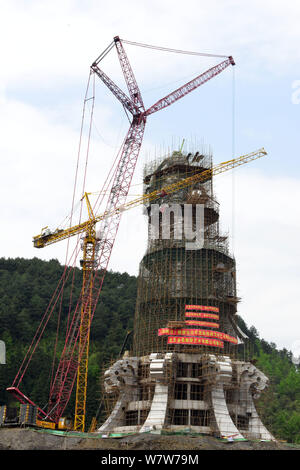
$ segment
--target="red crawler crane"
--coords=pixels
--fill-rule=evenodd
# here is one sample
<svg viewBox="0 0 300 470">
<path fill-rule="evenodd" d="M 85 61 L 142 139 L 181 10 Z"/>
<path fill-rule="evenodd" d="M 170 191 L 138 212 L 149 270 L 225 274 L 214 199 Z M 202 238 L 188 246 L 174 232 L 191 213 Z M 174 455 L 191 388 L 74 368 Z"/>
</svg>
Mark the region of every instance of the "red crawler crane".
<svg viewBox="0 0 300 470">
<path fill-rule="evenodd" d="M 65 344 L 51 388 L 47 413 L 39 408 L 39 417 L 57 423 L 62 415 L 69 400 L 77 375 L 77 388 L 74 430 L 84 431 L 87 378 L 87 368 L 90 327 L 100 293 L 116 237 L 121 217 L 121 211 L 115 210 L 124 204 L 126 200 L 142 143 L 146 121 L 148 116 L 169 106 L 214 77 L 220 73 L 230 65 L 235 65 L 233 58 L 229 56 L 219 64 L 211 68 L 158 101 L 145 111 L 141 94 L 129 61 L 120 38 L 116 36 L 113 41 L 91 66 L 91 71 L 99 77 L 132 116 L 132 120 L 119 159 L 111 187 L 105 212 L 113 214 L 104 220 L 101 229 L 101 240 L 97 240 L 97 263 L 95 263 L 96 240 L 91 225 L 87 231 L 86 240 L 86 256 L 84 270 L 84 280 L 81 295 L 74 312 L 72 321 L 66 336 Z M 99 67 L 100 60 L 115 46 L 129 93 L 128 97 Z M 83 227 L 63 231 L 35 240 L 35 246 L 41 247 L 80 232 Z M 22 403 L 34 403 L 17 388 L 25 372 L 18 381 L 16 380 L 21 371 L 20 369 L 12 387 L 7 389 Z"/>
</svg>

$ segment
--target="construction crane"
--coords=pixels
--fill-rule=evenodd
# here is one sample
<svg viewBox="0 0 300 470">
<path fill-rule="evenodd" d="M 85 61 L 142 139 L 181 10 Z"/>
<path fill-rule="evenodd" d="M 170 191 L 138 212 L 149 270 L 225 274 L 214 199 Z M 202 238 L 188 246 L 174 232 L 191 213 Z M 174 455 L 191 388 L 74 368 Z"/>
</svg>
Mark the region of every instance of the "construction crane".
<svg viewBox="0 0 300 470">
<path fill-rule="evenodd" d="M 226 58 L 223 61 L 162 98 L 150 107 L 145 109 L 141 93 L 122 43 L 117 35 L 112 42 L 91 66 L 91 72 L 97 75 L 122 105 L 124 109 L 132 115 L 132 120 L 120 153 L 120 157 L 116 167 L 104 215 L 95 218 L 86 193 L 85 197 L 89 212 L 89 220 L 84 223 L 65 230 L 58 230 L 53 234 L 47 229 L 39 236 L 34 238 L 34 246 L 42 247 L 85 231 L 83 246 L 83 282 L 80 296 L 73 314 L 71 325 L 68 329 L 63 350 L 53 382 L 51 386 L 47 413 L 39 408 L 40 418 L 52 420 L 57 423 L 62 415 L 69 400 L 77 376 L 74 430 L 84 432 L 89 342 L 89 336 L 91 323 L 102 287 L 107 268 L 118 230 L 121 215 L 125 206 L 128 193 L 142 143 L 146 123 L 148 116 L 169 106 L 185 96 L 219 74 L 229 66 L 236 64 L 231 56 L 213 56 Z M 98 66 L 101 61 L 115 45 L 120 64 L 130 96 L 127 96 Z M 17 376 L 11 388 L 7 388 L 20 401 L 26 403 L 32 403 L 29 398 L 22 394 L 17 386 Z M 102 220 L 101 235 L 97 240 L 95 230 L 95 224 Z M 133 206 L 130 202 L 128 208 Z"/>
</svg>

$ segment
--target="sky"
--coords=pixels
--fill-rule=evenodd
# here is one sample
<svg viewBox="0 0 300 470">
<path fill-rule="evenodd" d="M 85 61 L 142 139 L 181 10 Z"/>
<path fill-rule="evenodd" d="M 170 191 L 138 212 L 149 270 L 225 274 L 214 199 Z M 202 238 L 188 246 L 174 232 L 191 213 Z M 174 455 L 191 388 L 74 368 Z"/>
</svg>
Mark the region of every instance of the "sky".
<svg viewBox="0 0 300 470">
<path fill-rule="evenodd" d="M 239 169 L 217 176 L 214 183 L 216 195 L 220 203 L 220 217 L 222 230 L 229 234 L 230 248 L 237 261 L 238 294 L 241 298 L 238 311 L 248 326 L 255 326 L 262 338 L 300 356 L 299 282 L 300 176 L 299 151 L 300 99 L 300 3 L 295 1 L 186 0 L 184 4 L 178 0 L 152 1 L 135 0 L 107 2 L 100 0 L 0 0 L 1 71 L 0 76 L 0 140 L 1 172 L 0 197 L 1 211 L 0 256 L 49 259 L 56 258 L 63 264 L 66 259 L 66 242 L 39 249 L 33 248 L 32 239 L 45 226 L 56 228 L 70 212 L 78 152 L 84 100 L 91 64 L 116 36 L 131 41 L 178 49 L 233 56 L 236 64 L 172 106 L 148 118 L 143 144 L 130 192 L 132 197 L 142 192 L 141 180 L 144 163 L 178 147 L 184 139 L 186 147 L 198 145 L 210 147 L 215 164 L 265 147 L 268 155 Z M 86 191 L 99 192 L 130 125 L 122 107 L 99 80 L 93 76 L 87 97 L 95 96 L 90 147 L 87 154 L 88 120 L 92 110 L 92 99 L 86 105 L 83 137 L 80 155 L 79 174 L 83 175 L 85 156 L 89 158 Z M 126 50 L 147 107 L 174 89 L 222 60 L 155 51 L 125 44 Z M 146 249 L 147 229 L 141 206 L 124 213 L 109 267 L 113 270 L 137 275 L 139 263 Z M 114 49 L 101 63 L 105 72 L 126 92 L 125 85 Z M 82 195 L 83 179 L 78 179 L 76 203 Z"/>
</svg>

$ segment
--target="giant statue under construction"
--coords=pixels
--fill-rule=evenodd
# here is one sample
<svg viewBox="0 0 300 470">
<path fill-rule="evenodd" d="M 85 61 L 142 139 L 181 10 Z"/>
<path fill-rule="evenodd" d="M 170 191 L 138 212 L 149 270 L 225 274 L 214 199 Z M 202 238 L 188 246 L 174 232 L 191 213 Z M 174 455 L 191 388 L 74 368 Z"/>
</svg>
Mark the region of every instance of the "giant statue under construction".
<svg viewBox="0 0 300 470">
<path fill-rule="evenodd" d="M 98 431 L 102 434 L 189 429 L 193 432 L 235 439 L 259 439 L 274 440 L 259 418 L 254 402 L 268 383 L 267 377 L 250 362 L 246 361 L 241 352 L 248 338 L 238 326 L 236 319 L 238 300 L 236 289 L 236 271 L 235 260 L 229 251 L 228 237 L 219 232 L 219 205 L 214 196 L 212 176 L 169 195 L 164 188 L 196 173 L 203 172 L 212 167 L 212 158 L 209 152 L 175 152 L 145 166 L 144 174 L 144 194 L 159 190 L 161 195 L 145 207 L 148 220 L 149 233 L 147 250 L 140 264 L 132 349 L 105 370 L 103 381 L 107 418 Z M 191 229 L 202 231 L 198 242 L 193 244 L 184 231 L 185 212 L 191 214 Z M 197 219 L 198 208 L 202 208 L 202 225 L 199 230 Z M 182 210 L 182 218 L 178 214 L 178 208 Z"/>
</svg>

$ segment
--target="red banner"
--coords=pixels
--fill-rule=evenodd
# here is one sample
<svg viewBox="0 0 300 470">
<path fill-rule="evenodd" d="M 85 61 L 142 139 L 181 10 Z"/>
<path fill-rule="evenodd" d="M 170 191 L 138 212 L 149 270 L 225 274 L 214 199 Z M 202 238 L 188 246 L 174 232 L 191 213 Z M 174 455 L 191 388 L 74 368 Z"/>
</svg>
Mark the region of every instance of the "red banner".
<svg viewBox="0 0 300 470">
<path fill-rule="evenodd" d="M 219 312 L 219 308 L 217 307 L 212 306 L 194 305 L 185 305 L 185 309 L 188 310 L 201 310 L 206 311 Z"/>
<path fill-rule="evenodd" d="M 186 311 L 185 314 L 186 317 L 201 318 L 208 318 L 212 319 L 219 320 L 219 316 L 220 315 L 211 313 L 197 312 L 190 312 Z"/>
<path fill-rule="evenodd" d="M 196 345 L 201 345 L 212 346 L 222 348 L 224 347 L 224 342 L 217 339 L 205 338 L 189 337 L 185 337 L 169 336 L 168 339 L 168 344 L 175 344 Z"/>
<path fill-rule="evenodd" d="M 187 320 L 184 322 L 188 325 L 200 326 L 204 327 L 219 328 L 219 324 L 211 322 L 202 321 L 192 320 Z"/>
<path fill-rule="evenodd" d="M 180 336 L 201 336 L 213 338 L 217 338 L 223 340 L 236 344 L 238 342 L 236 338 L 229 335 L 225 333 L 212 330 L 191 329 L 179 328 L 162 328 L 158 330 L 158 336 L 166 335 L 175 336 L 179 335 Z"/>
</svg>

